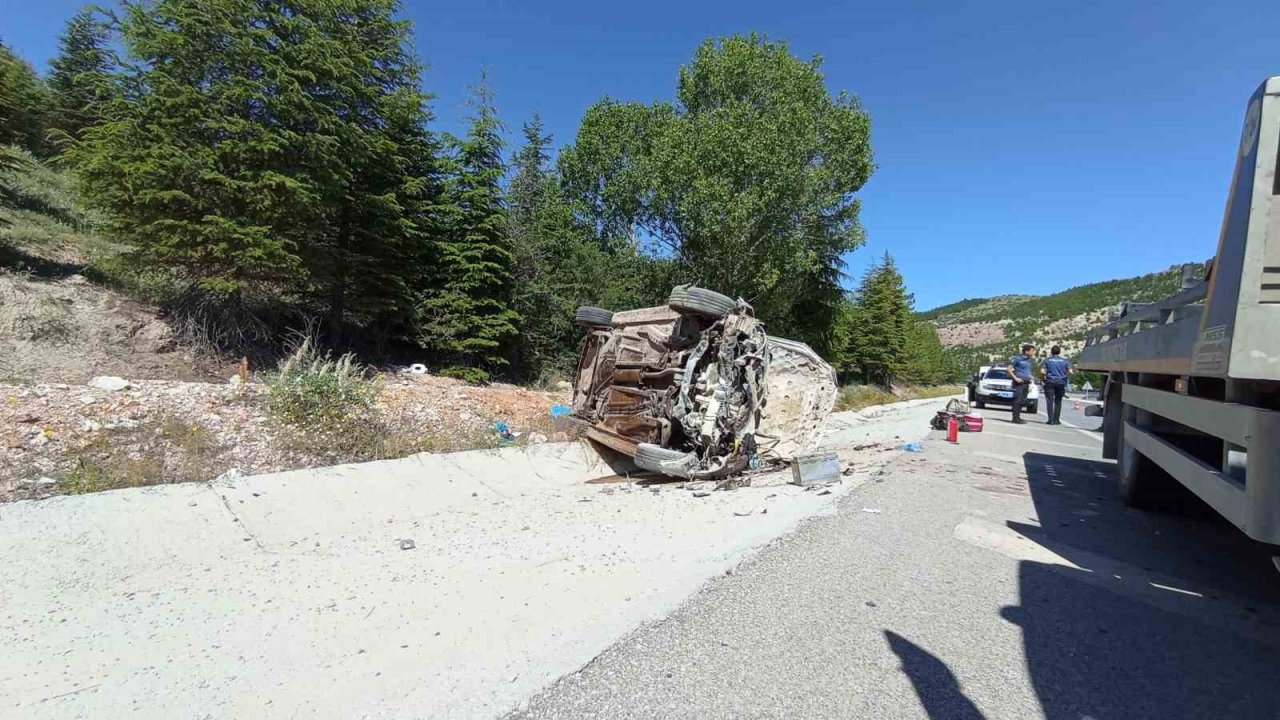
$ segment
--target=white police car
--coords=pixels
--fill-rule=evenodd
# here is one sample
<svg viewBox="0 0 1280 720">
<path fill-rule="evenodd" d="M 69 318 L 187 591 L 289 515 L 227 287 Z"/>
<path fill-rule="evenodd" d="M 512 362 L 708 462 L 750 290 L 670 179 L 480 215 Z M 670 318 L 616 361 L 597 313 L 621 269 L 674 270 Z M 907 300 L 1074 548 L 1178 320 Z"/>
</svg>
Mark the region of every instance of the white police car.
<svg viewBox="0 0 1280 720">
<path fill-rule="evenodd" d="M 984 408 L 987 404 L 1012 406 L 1014 396 L 1012 378 L 1004 368 L 998 367 L 982 366 L 969 384 L 970 398 L 976 408 Z M 1038 401 L 1040 397 L 1040 386 L 1034 382 L 1029 386 L 1023 410 L 1033 414 L 1038 411 Z"/>
</svg>

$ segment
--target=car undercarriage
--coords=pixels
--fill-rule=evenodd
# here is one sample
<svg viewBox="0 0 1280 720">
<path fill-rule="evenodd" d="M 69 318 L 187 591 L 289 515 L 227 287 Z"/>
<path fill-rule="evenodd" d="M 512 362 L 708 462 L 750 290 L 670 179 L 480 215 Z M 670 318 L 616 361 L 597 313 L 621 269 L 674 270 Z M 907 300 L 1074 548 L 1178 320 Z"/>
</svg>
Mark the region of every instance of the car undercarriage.
<svg viewBox="0 0 1280 720">
<path fill-rule="evenodd" d="M 836 382 L 834 370 L 803 343 L 769 337 L 749 304 L 700 288 L 680 285 L 673 290 L 667 305 L 615 313 L 598 308 L 580 307 L 575 319 L 588 330 L 582 345 L 574 392 L 573 415 L 587 425 L 587 437 L 633 458 L 639 468 L 677 478 L 696 479 L 718 478 L 788 459 L 797 451 L 817 446 L 823 422 L 834 404 Z"/>
</svg>

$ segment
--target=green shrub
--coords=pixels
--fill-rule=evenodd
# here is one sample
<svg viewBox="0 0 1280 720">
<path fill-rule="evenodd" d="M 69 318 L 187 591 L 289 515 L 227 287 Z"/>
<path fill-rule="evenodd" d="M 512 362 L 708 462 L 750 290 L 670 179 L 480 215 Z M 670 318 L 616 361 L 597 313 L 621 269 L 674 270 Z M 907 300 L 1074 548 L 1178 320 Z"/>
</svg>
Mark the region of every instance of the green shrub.
<svg viewBox="0 0 1280 720">
<path fill-rule="evenodd" d="M 327 353 L 320 353 L 311 337 L 304 337 L 295 347 L 293 351 L 280 365 L 278 371 L 268 378 L 268 410 L 272 417 L 295 428 L 322 431 L 326 434 L 340 435 L 372 422 L 377 394 L 377 383 L 368 378 L 364 367 L 349 353 L 334 359 Z"/>
<path fill-rule="evenodd" d="M 489 374 L 485 371 L 479 368 L 462 366 L 449 366 L 440 371 L 441 376 L 457 379 L 475 385 L 486 384 L 489 380 Z"/>
</svg>

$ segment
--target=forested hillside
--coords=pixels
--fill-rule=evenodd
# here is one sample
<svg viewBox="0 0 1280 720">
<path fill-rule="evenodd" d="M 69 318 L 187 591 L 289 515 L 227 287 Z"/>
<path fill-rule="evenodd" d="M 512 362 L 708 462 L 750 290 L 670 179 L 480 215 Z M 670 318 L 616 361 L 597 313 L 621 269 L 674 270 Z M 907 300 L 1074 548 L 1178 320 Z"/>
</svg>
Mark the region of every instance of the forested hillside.
<svg viewBox="0 0 1280 720">
<path fill-rule="evenodd" d="M 957 364 L 978 366 L 991 357 L 1006 357 L 1014 353 L 1022 342 L 1031 342 L 1043 347 L 1060 343 L 1068 355 L 1082 347 L 1085 331 L 1105 321 L 1110 309 L 1126 301 L 1154 301 L 1175 293 L 1180 283 L 1180 266 L 1173 266 L 1167 270 L 1131 278 L 1112 280 L 1078 286 L 1047 296 L 1005 296 L 964 300 L 917 314 L 917 320 L 934 324 L 949 354 Z"/>
</svg>

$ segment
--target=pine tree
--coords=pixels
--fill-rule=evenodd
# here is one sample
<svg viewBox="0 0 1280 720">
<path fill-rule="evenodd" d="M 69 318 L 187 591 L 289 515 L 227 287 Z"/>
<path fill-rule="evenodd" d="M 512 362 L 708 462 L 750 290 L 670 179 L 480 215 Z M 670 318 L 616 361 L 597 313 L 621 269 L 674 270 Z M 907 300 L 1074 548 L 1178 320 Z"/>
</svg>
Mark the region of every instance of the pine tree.
<svg viewBox="0 0 1280 720">
<path fill-rule="evenodd" d="M 870 268 L 864 276 L 858 294 L 856 323 L 853 328 L 850 352 L 853 362 L 866 381 L 888 387 L 906 368 L 906 353 L 912 321 L 910 296 L 906 292 L 902 276 L 890 255 L 886 252 L 880 263 Z"/>
<path fill-rule="evenodd" d="M 951 371 L 935 326 L 928 322 L 912 320 L 905 351 L 903 378 L 908 382 L 920 384 L 936 384 L 947 379 Z"/>
<path fill-rule="evenodd" d="M 110 35 L 108 25 L 86 8 L 75 14 L 68 22 L 64 33 L 59 40 L 59 54 L 50 63 L 51 70 L 48 83 L 54 99 L 54 113 L 50 123 L 59 135 L 58 142 L 64 145 L 79 140 L 85 129 L 101 122 L 103 109 L 115 92 L 114 73 L 117 64 L 109 47 Z"/>
<path fill-rule="evenodd" d="M 118 238 L 137 247 L 141 261 L 170 267 L 217 296 L 238 295 L 248 290 L 324 312 L 335 340 L 348 320 L 408 328 L 433 214 L 434 141 L 424 130 L 428 115 L 408 22 L 395 19 L 396 0 L 294 0 L 286 5 L 266 0 L 158 0 L 152 3 L 128 5 L 120 32 L 133 64 L 106 118 L 70 153 L 88 197 L 108 212 Z"/>
<path fill-rule="evenodd" d="M 37 155 L 46 155 L 47 147 L 44 137 L 49 113 L 50 99 L 48 90 L 30 65 L 0 41 L 0 145 L 17 145 Z"/>
<path fill-rule="evenodd" d="M 419 303 L 418 342 L 437 353 L 447 365 L 443 373 L 475 382 L 486 381 L 491 373 L 509 363 L 503 355 L 504 344 L 517 333 L 518 316 L 511 307 L 512 257 L 507 211 L 501 185 L 503 174 L 501 127 L 491 93 L 483 77 L 475 90 L 474 113 L 466 138 L 455 141 L 452 173 L 447 186 L 443 236 L 435 243 L 434 258 L 435 281 Z"/>
</svg>

